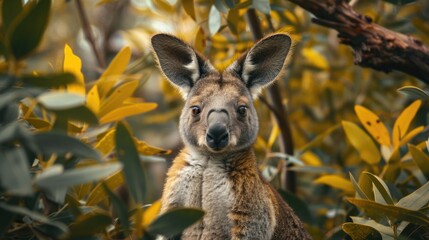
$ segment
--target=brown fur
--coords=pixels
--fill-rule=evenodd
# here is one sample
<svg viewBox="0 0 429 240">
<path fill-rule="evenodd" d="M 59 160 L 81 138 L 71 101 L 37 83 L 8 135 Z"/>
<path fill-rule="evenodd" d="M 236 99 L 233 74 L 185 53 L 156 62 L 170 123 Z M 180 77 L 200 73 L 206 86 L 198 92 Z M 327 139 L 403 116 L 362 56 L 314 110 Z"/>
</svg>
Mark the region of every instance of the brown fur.
<svg viewBox="0 0 429 240">
<path fill-rule="evenodd" d="M 289 36 L 282 34 L 272 35 L 258 43 L 246 54 L 235 62 L 223 73 L 218 72 L 188 45 L 173 36 L 161 34 L 153 37 L 152 42 L 158 62 L 165 76 L 180 89 L 186 100 L 180 119 L 179 128 L 185 147 L 176 158 L 168 172 L 162 198 L 162 213 L 174 207 L 194 207 L 203 209 L 206 213 L 203 219 L 184 231 L 181 239 L 288 239 L 292 240 L 310 239 L 301 222 L 280 196 L 262 177 L 258 169 L 252 147 L 258 133 L 258 121 L 256 112 L 252 102 L 262 87 L 272 83 L 283 67 L 291 43 Z"/>
</svg>

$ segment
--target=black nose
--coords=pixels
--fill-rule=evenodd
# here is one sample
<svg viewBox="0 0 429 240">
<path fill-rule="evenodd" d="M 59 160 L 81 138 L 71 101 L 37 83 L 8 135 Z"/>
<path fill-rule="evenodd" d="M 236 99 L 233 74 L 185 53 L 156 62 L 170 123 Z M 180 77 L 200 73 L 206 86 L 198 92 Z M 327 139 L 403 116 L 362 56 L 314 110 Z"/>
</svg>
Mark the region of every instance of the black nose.
<svg viewBox="0 0 429 240">
<path fill-rule="evenodd" d="M 219 150 L 223 148 L 228 144 L 229 140 L 229 136 L 227 128 L 224 124 L 214 124 L 214 125 L 210 127 L 207 133 L 206 138 L 207 143 L 210 148 L 217 150 Z"/>
</svg>

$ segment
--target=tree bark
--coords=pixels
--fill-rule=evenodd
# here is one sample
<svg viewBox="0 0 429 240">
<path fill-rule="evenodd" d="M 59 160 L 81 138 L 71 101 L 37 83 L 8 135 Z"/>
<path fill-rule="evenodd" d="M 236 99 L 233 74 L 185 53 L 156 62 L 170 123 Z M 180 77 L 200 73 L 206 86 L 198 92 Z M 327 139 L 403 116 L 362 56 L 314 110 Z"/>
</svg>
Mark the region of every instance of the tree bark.
<svg viewBox="0 0 429 240">
<path fill-rule="evenodd" d="M 354 62 L 358 65 L 371 68 L 388 73 L 394 70 L 400 71 L 415 77 L 429 85 L 429 48 L 422 43 L 422 41 L 411 36 L 392 31 L 372 22 L 372 18 L 358 13 L 350 6 L 346 0 L 288 0 L 303 8 L 311 13 L 316 17 L 311 20 L 315 23 L 338 31 L 338 37 L 341 43 L 351 46 L 354 51 Z"/>
</svg>

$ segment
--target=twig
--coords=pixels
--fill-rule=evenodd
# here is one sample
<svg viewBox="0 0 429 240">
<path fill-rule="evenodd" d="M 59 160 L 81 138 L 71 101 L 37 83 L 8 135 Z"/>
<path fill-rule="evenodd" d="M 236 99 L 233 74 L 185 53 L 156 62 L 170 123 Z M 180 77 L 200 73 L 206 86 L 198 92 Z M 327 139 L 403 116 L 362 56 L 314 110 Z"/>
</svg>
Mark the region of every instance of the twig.
<svg viewBox="0 0 429 240">
<path fill-rule="evenodd" d="M 287 112 L 286 111 L 282 104 L 282 99 L 280 91 L 278 88 L 278 85 L 274 84 L 268 88 L 267 94 L 270 104 L 267 105 L 273 113 L 280 130 L 280 144 L 279 142 L 280 151 L 286 154 L 290 155 L 294 155 L 294 146 Z M 254 9 L 251 8 L 246 11 L 246 17 L 253 36 L 254 41 L 258 41 L 259 39 L 263 38 L 264 35 L 262 31 L 261 25 Z M 296 191 L 296 180 L 294 172 L 288 172 L 286 166 L 283 172 L 282 180 L 285 189 L 293 193 L 297 192 Z"/>
<path fill-rule="evenodd" d="M 104 59 L 101 54 L 96 45 L 94 36 L 87 16 L 83 5 L 81 1 L 82 0 L 75 0 L 76 5 L 79 15 L 79 16 L 85 36 L 91 47 L 93 51 L 98 63 L 101 68 L 105 68 L 105 63 Z"/>
</svg>

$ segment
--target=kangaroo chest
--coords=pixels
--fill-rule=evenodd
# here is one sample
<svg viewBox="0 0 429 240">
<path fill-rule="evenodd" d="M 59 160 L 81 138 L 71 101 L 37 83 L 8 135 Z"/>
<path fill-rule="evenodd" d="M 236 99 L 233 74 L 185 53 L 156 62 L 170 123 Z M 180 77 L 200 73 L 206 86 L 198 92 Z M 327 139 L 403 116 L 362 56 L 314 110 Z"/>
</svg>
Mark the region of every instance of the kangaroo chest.
<svg viewBox="0 0 429 240">
<path fill-rule="evenodd" d="M 183 168 L 179 173 L 176 180 L 176 186 L 174 195 L 176 196 L 180 206 L 201 208 L 206 212 L 203 221 L 186 231 L 182 237 L 192 239 L 225 239 L 230 238 L 230 231 L 232 224 L 228 217 L 231 205 L 234 198 L 228 173 L 221 163 L 217 162 L 203 161 L 200 158 L 197 163 L 192 160 L 188 161 L 189 165 Z"/>
</svg>

